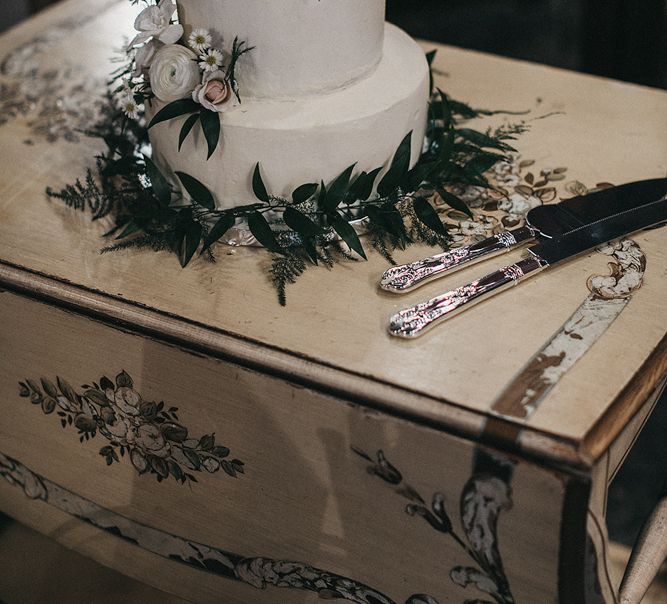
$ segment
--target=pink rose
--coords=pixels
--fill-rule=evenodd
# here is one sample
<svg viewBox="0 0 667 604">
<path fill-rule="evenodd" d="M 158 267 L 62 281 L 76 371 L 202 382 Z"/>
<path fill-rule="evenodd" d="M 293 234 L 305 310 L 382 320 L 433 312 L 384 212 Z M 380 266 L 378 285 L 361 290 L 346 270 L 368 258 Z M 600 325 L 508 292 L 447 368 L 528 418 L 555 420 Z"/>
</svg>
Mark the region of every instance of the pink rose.
<svg viewBox="0 0 667 604">
<path fill-rule="evenodd" d="M 207 109 L 220 113 L 227 111 L 234 106 L 235 96 L 229 82 L 225 80 L 225 75 L 223 71 L 217 71 L 205 74 L 202 84 L 198 85 L 193 92 L 193 99 Z"/>
</svg>

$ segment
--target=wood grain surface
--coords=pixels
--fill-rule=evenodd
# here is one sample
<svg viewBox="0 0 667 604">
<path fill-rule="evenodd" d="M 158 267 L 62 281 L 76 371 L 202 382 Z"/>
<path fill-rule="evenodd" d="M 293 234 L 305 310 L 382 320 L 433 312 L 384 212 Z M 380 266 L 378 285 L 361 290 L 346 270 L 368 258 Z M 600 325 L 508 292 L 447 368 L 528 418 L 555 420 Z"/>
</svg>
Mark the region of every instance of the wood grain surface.
<svg viewBox="0 0 667 604">
<path fill-rule="evenodd" d="M 242 248 L 229 257 L 223 252 L 217 266 L 201 262 L 184 271 L 166 254 L 131 252 L 99 256 L 104 225 L 89 225 L 87 218 L 45 200 L 44 188 L 72 181 L 89 167 L 96 146 L 90 141 L 48 143 L 30 135 L 29 125 L 19 117 L 0 127 L 0 257 L 6 265 L 22 267 L 137 305 L 150 307 L 256 344 L 259 358 L 262 348 L 286 352 L 292 360 L 292 371 L 297 376 L 311 363 L 484 414 L 497 394 L 576 309 L 587 295 L 586 280 L 591 274 L 606 272 L 605 258 L 594 253 L 545 273 L 528 283 L 457 318 L 416 342 L 392 341 L 385 331 L 387 317 L 400 308 L 456 285 L 464 278 L 458 273 L 403 298 L 379 293 L 376 280 L 386 267 L 382 259 L 373 254 L 368 263 L 338 265 L 333 271 L 311 270 L 289 291 L 289 307 L 280 309 L 266 275 L 268 256 L 260 251 Z M 529 112 L 531 130 L 517 142 L 521 154 L 550 166 L 568 166 L 570 176 L 591 186 L 603 181 L 618 183 L 663 175 L 667 170 L 667 93 L 442 46 L 436 61 L 440 85 L 453 96 L 479 106 Z M 667 361 L 661 342 L 665 332 L 666 266 L 664 230 L 654 230 L 635 237 L 647 256 L 646 282 L 628 307 L 593 349 L 567 374 L 524 427 L 577 443 L 584 440 L 593 427 L 605 421 L 611 435 L 619 430 L 614 402 L 641 369 L 647 378 L 641 394 L 664 375 Z M 0 38 L 0 53 L 6 53 L 59 22 L 93 12 L 98 17 L 55 43 L 44 62 L 72 62 L 74 77 L 103 78 L 110 68 L 108 60 L 121 35 L 131 27 L 131 8 L 122 2 L 72 0 Z M 426 254 L 426 249 L 413 248 L 398 258 L 404 262 Z M 493 262 L 467 271 L 465 281 L 491 269 Z M 481 129 L 508 118 L 495 117 L 475 125 Z M 599 454 L 599 446 L 586 442 L 591 455 Z M 624 406 L 631 413 L 643 400 Z M 413 410 L 416 415 L 426 411 L 418 406 Z"/>
</svg>

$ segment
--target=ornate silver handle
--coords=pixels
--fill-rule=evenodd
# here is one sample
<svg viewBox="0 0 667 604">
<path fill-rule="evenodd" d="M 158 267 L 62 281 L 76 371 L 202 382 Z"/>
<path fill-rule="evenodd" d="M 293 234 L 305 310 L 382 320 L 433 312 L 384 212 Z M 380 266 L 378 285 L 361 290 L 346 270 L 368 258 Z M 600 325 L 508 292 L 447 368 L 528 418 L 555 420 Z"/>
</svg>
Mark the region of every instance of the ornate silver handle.
<svg viewBox="0 0 667 604">
<path fill-rule="evenodd" d="M 395 293 L 405 293 L 424 284 L 446 272 L 451 272 L 482 259 L 503 253 L 520 244 L 533 239 L 536 235 L 536 231 L 527 225 L 513 231 L 505 231 L 472 245 L 461 247 L 408 264 L 401 265 L 388 269 L 381 278 L 380 287 L 385 290 Z"/>
<path fill-rule="evenodd" d="M 415 338 L 442 321 L 488 297 L 518 283 L 530 275 L 535 274 L 549 265 L 536 255 L 503 268 L 466 285 L 413 307 L 401 311 L 390 318 L 389 333 L 394 336 L 408 338 Z"/>
</svg>

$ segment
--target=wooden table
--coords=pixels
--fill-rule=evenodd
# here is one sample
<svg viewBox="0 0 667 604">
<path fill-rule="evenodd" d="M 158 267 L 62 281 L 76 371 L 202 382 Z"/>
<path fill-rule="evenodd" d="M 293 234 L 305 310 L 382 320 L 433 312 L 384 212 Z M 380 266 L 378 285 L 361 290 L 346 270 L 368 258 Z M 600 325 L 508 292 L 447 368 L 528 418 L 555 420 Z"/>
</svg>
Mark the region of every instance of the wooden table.
<svg viewBox="0 0 667 604">
<path fill-rule="evenodd" d="M 95 117 L 94 99 L 111 67 L 108 58 L 132 23 L 130 3 L 110 0 L 70 0 L 1 37 L 0 154 L 0 391 L 4 412 L 0 430 L 0 510 L 96 560 L 164 590 L 195 601 L 247 603 L 316 602 L 319 595 L 357 602 L 425 603 L 472 600 L 504 602 L 613 602 L 615 588 L 606 571 L 605 495 L 609 483 L 664 387 L 667 373 L 665 230 L 653 230 L 555 269 L 463 315 L 415 342 L 393 341 L 384 331 L 389 314 L 491 269 L 480 265 L 402 298 L 379 293 L 376 283 L 387 264 L 374 253 L 367 263 L 309 270 L 289 291 L 288 308 L 281 308 L 266 276 L 267 254 L 250 248 L 222 254 L 216 266 L 201 261 L 182 271 L 171 256 L 144 251 L 99 255 L 104 226 L 44 198 L 46 186 L 59 187 L 85 173 L 97 144 L 75 131 Z M 524 118 L 531 129 L 516 142 L 521 154 L 510 174 L 498 174 L 510 189 L 549 168 L 556 200 L 579 188 L 664 176 L 667 171 L 667 93 L 446 47 L 441 47 L 436 62 L 441 88 L 475 106 L 532 112 L 525 116 L 494 116 L 478 128 Z M 518 212 L 526 197 L 519 194 L 491 218 Z M 404 262 L 427 254 L 425 248 L 413 248 L 399 257 Z M 116 420 L 91 426 L 87 416 L 111 417 Z M 462 239 L 474 225 L 457 230 Z"/>
</svg>

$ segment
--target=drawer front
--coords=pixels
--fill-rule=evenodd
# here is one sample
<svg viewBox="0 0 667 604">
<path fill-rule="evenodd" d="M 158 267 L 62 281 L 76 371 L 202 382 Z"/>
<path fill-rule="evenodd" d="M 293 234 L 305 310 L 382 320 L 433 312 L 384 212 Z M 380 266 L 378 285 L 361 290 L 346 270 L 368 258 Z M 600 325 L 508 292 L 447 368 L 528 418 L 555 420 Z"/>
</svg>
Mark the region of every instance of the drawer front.
<svg viewBox="0 0 667 604">
<path fill-rule="evenodd" d="M 0 293 L 0 397 L 3 409 L 0 436 L 0 508 L 79 551 L 154 586 L 197 602 L 266 603 L 318 602 L 321 597 L 353 602 L 429 604 L 473 600 L 500 602 L 551 602 L 557 600 L 561 519 L 568 478 L 528 462 L 504 457 L 458 438 L 230 363 L 201 355 L 8 292 Z"/>
</svg>

